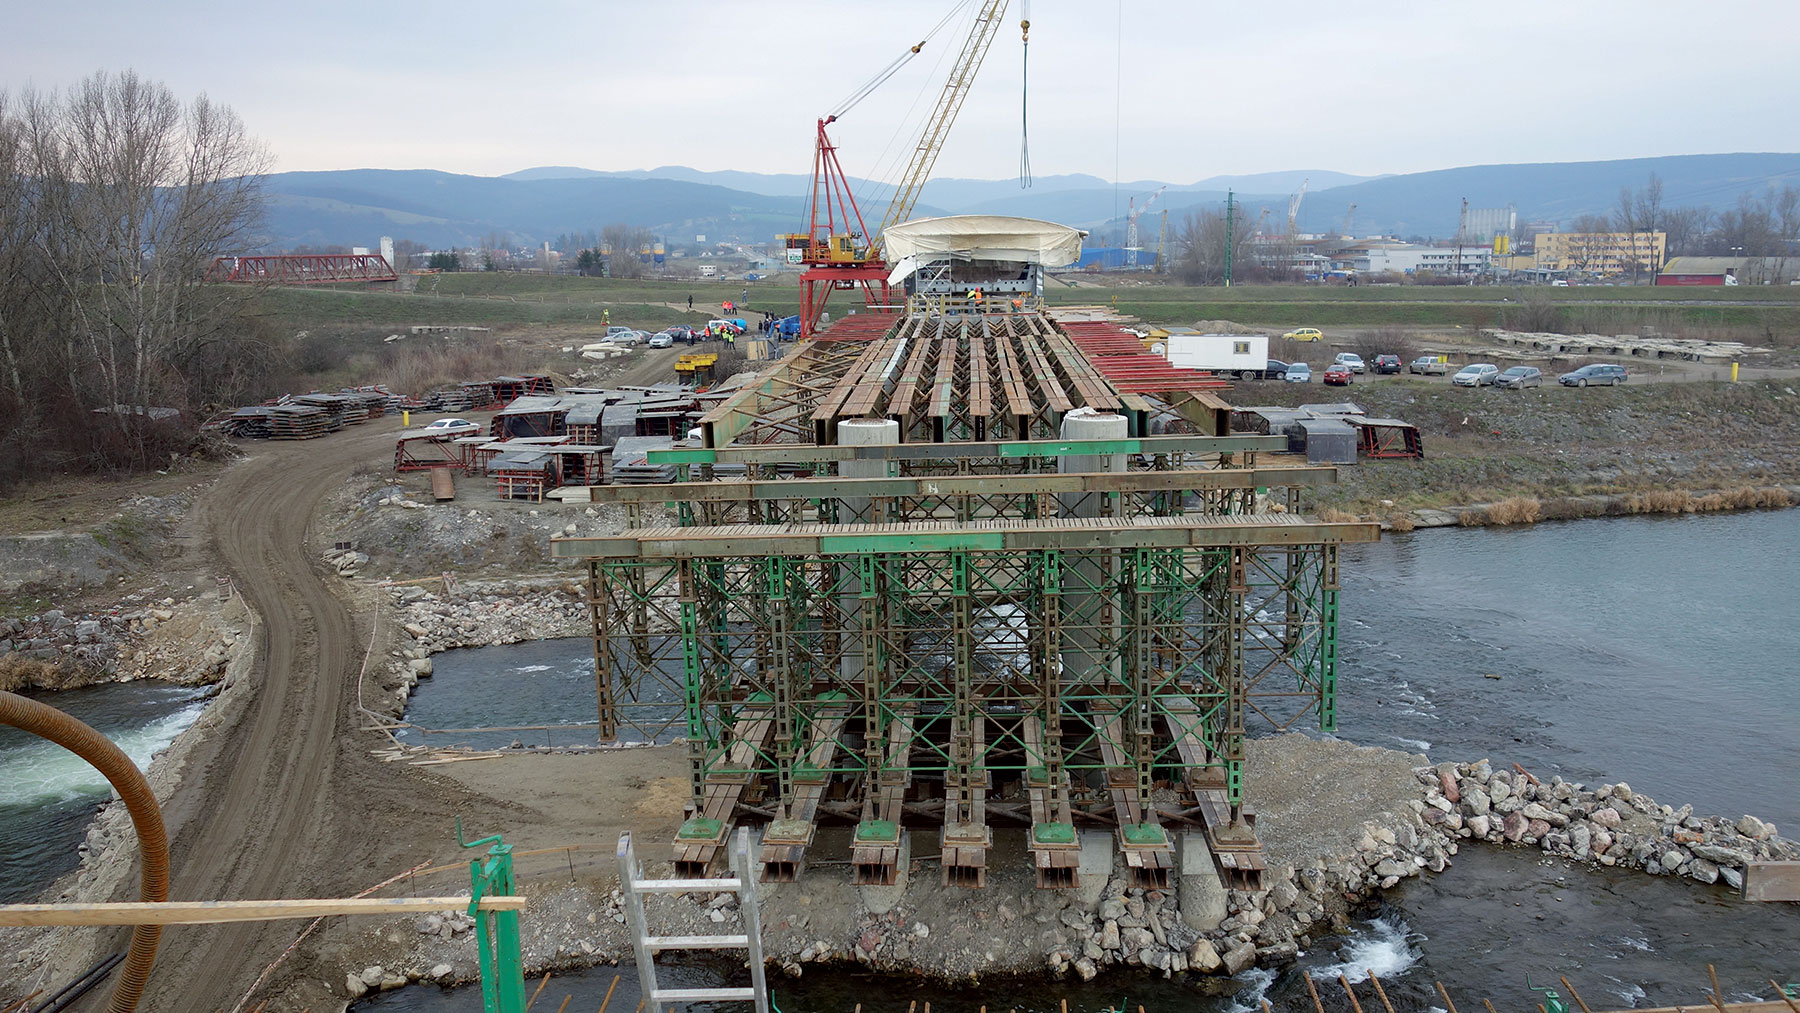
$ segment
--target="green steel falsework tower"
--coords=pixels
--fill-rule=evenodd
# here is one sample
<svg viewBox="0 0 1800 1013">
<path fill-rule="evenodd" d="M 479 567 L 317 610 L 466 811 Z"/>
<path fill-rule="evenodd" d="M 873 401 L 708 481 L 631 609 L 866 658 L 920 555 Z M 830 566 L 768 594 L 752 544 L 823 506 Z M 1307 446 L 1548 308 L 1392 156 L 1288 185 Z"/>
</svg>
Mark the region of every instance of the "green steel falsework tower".
<svg viewBox="0 0 1800 1013">
<path fill-rule="evenodd" d="M 694 875 L 713 862 L 734 824 L 764 823 L 760 860 L 765 879 L 794 879 L 821 823 L 852 825 L 854 878 L 866 884 L 894 881 L 904 826 L 939 829 L 945 882 L 983 886 L 995 828 L 1022 830 L 1042 887 L 1075 886 L 1082 828 L 1108 828 L 1138 883 L 1167 884 L 1178 833 L 1201 833 L 1228 885 L 1258 886 L 1263 862 L 1243 784 L 1245 734 L 1254 726 L 1335 728 L 1338 547 L 1377 538 L 1374 524 L 1320 522 L 1298 513 L 1300 490 L 1335 480 L 1334 469 L 1279 464 L 1286 437 L 1231 433 L 1220 381 L 1152 358 L 1112 326 L 1057 321 L 1037 311 L 937 304 L 929 314 L 851 317 L 768 368 L 705 416 L 702 446 L 652 453 L 686 480 L 664 485 L 596 487 L 596 498 L 625 506 L 630 525 L 617 536 L 556 539 L 553 553 L 588 563 L 602 740 L 687 742 L 693 808 L 674 845 L 678 867 Z"/>
</svg>

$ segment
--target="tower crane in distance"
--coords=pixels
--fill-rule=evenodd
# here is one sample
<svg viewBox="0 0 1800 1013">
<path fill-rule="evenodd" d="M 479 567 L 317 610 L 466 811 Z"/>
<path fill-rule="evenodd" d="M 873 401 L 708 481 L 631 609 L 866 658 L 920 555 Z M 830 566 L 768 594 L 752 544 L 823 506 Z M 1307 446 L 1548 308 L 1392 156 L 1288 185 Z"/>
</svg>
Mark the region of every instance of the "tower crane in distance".
<svg viewBox="0 0 1800 1013">
<path fill-rule="evenodd" d="M 1297 216 L 1309 182 L 1309 178 L 1303 178 L 1302 185 L 1290 201 L 1287 217 L 1287 237 L 1291 242 L 1297 235 Z"/>
<path fill-rule="evenodd" d="M 1142 207 L 1135 206 L 1135 196 L 1128 205 L 1128 224 L 1127 228 L 1125 262 L 1127 268 L 1134 269 L 1138 267 L 1140 243 L 1138 225 L 1138 217 L 1151 206 L 1166 189 L 1166 184 L 1150 195 Z"/>
</svg>

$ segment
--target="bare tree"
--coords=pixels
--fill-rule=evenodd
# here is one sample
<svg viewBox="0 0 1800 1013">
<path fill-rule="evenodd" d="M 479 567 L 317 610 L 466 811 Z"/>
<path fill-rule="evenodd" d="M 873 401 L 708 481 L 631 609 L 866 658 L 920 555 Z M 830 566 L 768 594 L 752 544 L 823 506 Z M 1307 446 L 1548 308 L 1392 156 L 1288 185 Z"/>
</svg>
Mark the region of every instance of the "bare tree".
<svg viewBox="0 0 1800 1013">
<path fill-rule="evenodd" d="M 1662 267 L 1656 256 L 1655 234 L 1661 224 L 1662 182 L 1657 174 L 1651 173 L 1646 186 L 1637 191 L 1621 186 L 1618 208 L 1614 212 L 1614 224 L 1617 231 L 1626 234 L 1630 249 L 1629 266 L 1633 284 L 1639 280 L 1640 272 L 1647 264 L 1653 274 Z M 1648 249 L 1641 248 L 1647 241 Z"/>
<path fill-rule="evenodd" d="M 1569 269 L 1580 274 L 1597 274 L 1606 266 L 1609 249 L 1613 242 L 1611 221 L 1605 215 L 1581 215 L 1571 223 L 1570 232 L 1563 245 Z"/>
<path fill-rule="evenodd" d="M 640 278 L 648 272 L 648 267 L 640 256 L 640 251 L 648 250 L 654 240 L 653 232 L 646 228 L 616 223 L 605 226 L 601 233 L 601 247 L 608 251 L 608 270 L 611 276 L 617 278 Z"/>
<path fill-rule="evenodd" d="M 1665 251 L 1669 257 L 1699 255 L 1704 251 L 1707 238 L 1712 226 L 1714 216 L 1711 210 L 1706 208 L 1691 207 L 1674 209 L 1661 213 L 1666 237 Z"/>
<path fill-rule="evenodd" d="M 1239 218 L 1228 231 L 1223 210 L 1190 213 L 1175 230 L 1174 244 L 1176 252 L 1173 273 L 1185 283 L 1205 285 L 1221 284 L 1225 277 L 1226 252 L 1229 231 L 1233 281 L 1246 281 L 1258 270 L 1249 223 Z"/>
<path fill-rule="evenodd" d="M 95 74 L 65 94 L 26 91 L 14 104 L 0 99 L 0 380 L 16 409 L 0 439 L 17 440 L 42 412 L 63 412 L 68 421 L 57 437 L 67 453 L 85 438 L 91 463 L 131 467 L 149 463 L 150 407 L 186 407 L 212 393 L 214 383 L 241 390 L 256 359 L 272 350 L 259 331 L 244 329 L 242 311 L 254 290 L 201 284 L 214 257 L 245 250 L 261 213 L 261 180 L 269 159 L 232 111 L 201 97 L 183 105 L 167 88 L 128 72 Z"/>
<path fill-rule="evenodd" d="M 261 211 L 261 178 L 269 163 L 263 147 L 249 138 L 236 114 L 202 96 L 183 106 L 167 88 L 127 73 L 98 73 L 79 84 L 62 106 L 57 205 L 61 211 L 58 277 L 70 297 L 72 329 L 96 371 L 90 381 L 101 405 L 130 407 L 110 413 L 111 422 L 142 464 L 143 408 L 182 395 L 177 380 L 181 366 L 207 354 L 236 316 L 238 292 L 200 284 L 213 258 L 242 248 Z"/>
</svg>

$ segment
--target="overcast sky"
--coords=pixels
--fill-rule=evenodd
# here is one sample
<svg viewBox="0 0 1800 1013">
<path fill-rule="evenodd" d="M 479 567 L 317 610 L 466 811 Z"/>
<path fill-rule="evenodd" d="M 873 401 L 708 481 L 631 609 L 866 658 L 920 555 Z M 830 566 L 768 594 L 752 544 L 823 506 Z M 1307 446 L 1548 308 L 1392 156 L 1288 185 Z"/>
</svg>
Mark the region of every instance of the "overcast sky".
<svg viewBox="0 0 1800 1013">
<path fill-rule="evenodd" d="M 1720 7 L 1675 0 L 1187 2 L 1040 0 L 1030 5 L 1030 154 L 1035 173 L 1191 182 L 1214 175 L 1306 168 L 1376 175 L 1497 162 L 1562 161 L 1730 151 L 1800 151 L 1793 83 L 1800 14 L 1798 0 L 1744 0 Z M 11 0 L 0 88 L 61 88 L 96 70 L 133 68 L 186 98 L 202 92 L 233 107 L 274 152 L 279 170 L 422 167 L 490 176 L 540 164 L 628 170 L 668 165 L 778 172 L 808 172 L 813 124 L 957 6 L 953 0 L 483 2 L 246 4 L 97 0 L 74 7 Z M 940 160 L 935 175 L 1003 179 L 1018 173 L 1022 84 L 1019 0 L 1014 0 Z M 922 111 L 930 105 L 971 19 L 966 10 L 917 57 L 832 129 L 847 171 L 889 179 L 904 155 Z"/>
</svg>

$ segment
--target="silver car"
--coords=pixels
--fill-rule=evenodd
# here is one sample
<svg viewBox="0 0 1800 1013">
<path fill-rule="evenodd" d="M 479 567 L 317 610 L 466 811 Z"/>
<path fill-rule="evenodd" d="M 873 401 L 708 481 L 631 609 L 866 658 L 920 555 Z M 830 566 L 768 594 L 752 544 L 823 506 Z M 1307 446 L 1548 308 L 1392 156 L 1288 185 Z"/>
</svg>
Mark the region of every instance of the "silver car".
<svg viewBox="0 0 1800 1013">
<path fill-rule="evenodd" d="M 1526 366 L 1513 366 L 1502 372 L 1493 382 L 1496 387 L 1511 389 L 1519 389 L 1541 386 L 1542 374 L 1538 368 Z"/>
<path fill-rule="evenodd" d="M 1474 387 L 1492 385 L 1500 371 L 1496 365 L 1487 363 L 1474 363 L 1465 366 L 1450 379 L 1453 384 L 1459 386 Z"/>
</svg>

